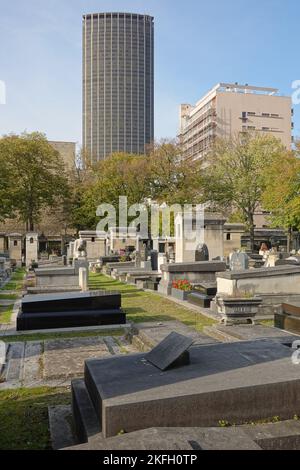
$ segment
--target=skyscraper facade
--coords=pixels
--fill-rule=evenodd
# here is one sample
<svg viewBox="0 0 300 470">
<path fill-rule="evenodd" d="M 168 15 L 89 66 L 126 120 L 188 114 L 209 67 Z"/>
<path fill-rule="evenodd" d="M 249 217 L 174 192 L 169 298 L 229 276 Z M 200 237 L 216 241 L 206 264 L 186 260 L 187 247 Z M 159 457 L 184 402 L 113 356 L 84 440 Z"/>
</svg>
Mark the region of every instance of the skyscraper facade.
<svg viewBox="0 0 300 470">
<path fill-rule="evenodd" d="M 83 20 L 83 146 L 90 159 L 94 162 L 105 158 L 114 152 L 125 152 L 141 154 L 145 153 L 148 145 L 152 143 L 154 136 L 154 20 L 151 16 L 127 13 L 101 13 L 84 15 Z"/>
</svg>

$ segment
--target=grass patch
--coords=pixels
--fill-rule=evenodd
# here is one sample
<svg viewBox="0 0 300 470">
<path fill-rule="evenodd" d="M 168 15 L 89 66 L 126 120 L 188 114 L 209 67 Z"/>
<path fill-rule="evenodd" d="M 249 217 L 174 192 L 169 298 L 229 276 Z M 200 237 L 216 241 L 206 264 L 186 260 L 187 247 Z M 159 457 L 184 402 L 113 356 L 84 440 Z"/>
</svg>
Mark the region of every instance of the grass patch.
<svg viewBox="0 0 300 470">
<path fill-rule="evenodd" d="M 0 340 L 7 343 L 18 342 L 40 341 L 47 340 L 58 339 L 81 338 L 88 337 L 111 336 L 122 336 L 126 333 L 124 329 L 116 329 L 114 330 L 105 330 L 95 331 L 77 332 L 47 333 L 36 333 L 19 335 L 5 336 L 0 336 Z"/>
<path fill-rule="evenodd" d="M 259 323 L 260 324 L 264 326 L 274 327 L 274 319 L 267 319 L 265 320 L 260 320 Z"/>
<path fill-rule="evenodd" d="M 6 324 L 10 323 L 13 312 L 13 305 L 11 305 L 6 307 L 5 308 L 3 311 L 0 307 L 0 324 Z"/>
<path fill-rule="evenodd" d="M 105 290 L 112 291 L 116 290 L 122 292 L 122 306 L 127 315 L 127 320 L 138 323 L 142 322 L 153 321 L 160 322 L 173 320 L 177 320 L 201 332 L 204 327 L 214 324 L 214 320 L 207 317 L 182 306 L 172 301 L 157 294 L 138 290 L 136 287 L 120 282 L 102 274 L 97 274 L 91 273 L 89 283 L 91 289 Z"/>
<path fill-rule="evenodd" d="M 14 294 L 0 294 L 0 300 L 17 300 L 18 298 L 18 296 Z"/>
<path fill-rule="evenodd" d="M 32 389 L 21 389 L 4 391 L 0 391 L 0 450 L 47 450 L 51 449 L 48 416 L 48 406 L 53 405 L 70 404 L 70 394 L 68 389 L 64 388 L 55 388 L 41 387 Z"/>
</svg>

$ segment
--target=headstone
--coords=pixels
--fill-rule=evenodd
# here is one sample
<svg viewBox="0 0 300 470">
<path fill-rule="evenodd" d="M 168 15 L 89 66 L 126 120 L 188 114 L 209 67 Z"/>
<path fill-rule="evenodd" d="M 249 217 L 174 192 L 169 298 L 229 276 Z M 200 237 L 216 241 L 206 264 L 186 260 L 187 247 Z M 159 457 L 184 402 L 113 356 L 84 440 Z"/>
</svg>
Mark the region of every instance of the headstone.
<svg viewBox="0 0 300 470">
<path fill-rule="evenodd" d="M 143 245 L 143 246 L 140 252 L 141 254 L 141 261 L 147 261 L 148 259 L 148 249 L 146 245 Z"/>
<path fill-rule="evenodd" d="M 77 239 L 74 243 L 74 259 L 87 256 L 86 255 L 86 241 L 81 239 Z"/>
<path fill-rule="evenodd" d="M 245 270 L 249 268 L 249 258 L 247 254 L 243 252 L 235 252 L 230 255 L 230 270 L 232 271 L 236 271 Z"/>
<path fill-rule="evenodd" d="M 20 331 L 42 329 L 61 328 L 118 324 L 126 324 L 126 315 L 121 308 L 121 294 L 116 292 L 92 291 L 94 292 L 69 292 L 50 294 L 43 294 L 27 295 L 21 299 L 21 306 L 17 318 L 17 330 Z"/>
<path fill-rule="evenodd" d="M 135 256 L 135 267 L 139 268 L 141 265 L 141 253 L 138 251 L 136 251 Z"/>
<path fill-rule="evenodd" d="M 86 268 L 82 267 L 80 268 L 79 269 L 79 285 L 82 291 L 85 292 L 89 290 L 88 285 L 88 271 Z"/>
<path fill-rule="evenodd" d="M 156 250 L 152 250 L 150 254 L 151 256 L 151 267 L 153 271 L 157 271 L 158 269 L 158 252 Z"/>
<path fill-rule="evenodd" d="M 193 338 L 184 336 L 175 332 L 173 332 L 169 335 L 148 353 L 146 357 L 147 361 L 149 362 L 161 370 L 164 371 L 172 367 L 185 365 L 189 364 L 189 356 L 188 349 L 193 343 Z"/>
<path fill-rule="evenodd" d="M 38 262 L 38 234 L 36 233 L 31 232 L 26 234 L 26 267 L 30 266 L 33 261 Z"/>
<path fill-rule="evenodd" d="M 208 261 L 209 259 L 209 251 L 207 245 L 204 243 L 197 245 L 195 252 L 195 261 Z"/>
</svg>

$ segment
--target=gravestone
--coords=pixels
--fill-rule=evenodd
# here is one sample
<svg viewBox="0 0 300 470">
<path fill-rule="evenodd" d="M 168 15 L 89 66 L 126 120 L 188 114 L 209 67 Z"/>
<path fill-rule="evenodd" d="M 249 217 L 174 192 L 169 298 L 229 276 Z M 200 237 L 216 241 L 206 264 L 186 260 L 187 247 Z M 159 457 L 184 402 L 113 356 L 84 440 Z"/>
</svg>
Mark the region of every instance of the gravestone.
<svg viewBox="0 0 300 470">
<path fill-rule="evenodd" d="M 89 290 L 88 283 L 88 271 L 86 268 L 82 267 L 80 268 L 79 269 L 79 285 L 82 291 L 85 292 Z"/>
<path fill-rule="evenodd" d="M 26 236 L 26 267 L 30 266 L 33 261 L 38 262 L 38 234 L 36 233 L 27 233 Z"/>
<path fill-rule="evenodd" d="M 193 344 L 193 339 L 189 337 L 184 336 L 175 332 L 173 332 L 169 335 L 147 354 L 146 358 L 148 362 L 149 362 L 161 370 L 164 371 L 170 368 L 186 365 L 190 364 L 188 348 Z"/>
<path fill-rule="evenodd" d="M 207 245 L 204 243 L 198 245 L 195 251 L 195 261 L 208 261 L 209 259 L 209 251 Z"/>
<path fill-rule="evenodd" d="M 157 271 L 158 269 L 158 252 L 156 250 L 152 250 L 150 254 L 151 256 L 151 267 L 153 271 Z"/>
<path fill-rule="evenodd" d="M 247 254 L 243 252 L 233 252 L 230 256 L 230 270 L 233 271 L 238 271 L 245 270 L 249 268 L 249 258 Z"/>
<path fill-rule="evenodd" d="M 1 285 L 4 281 L 6 279 L 5 264 L 5 259 L 4 257 L 0 257 L 0 287 Z"/>
<path fill-rule="evenodd" d="M 135 256 L 135 267 L 140 268 L 141 266 L 141 253 L 138 251 L 136 251 Z"/>
<path fill-rule="evenodd" d="M 143 245 L 140 252 L 141 254 L 141 261 L 144 262 L 148 260 L 148 249 L 146 245 Z"/>
</svg>

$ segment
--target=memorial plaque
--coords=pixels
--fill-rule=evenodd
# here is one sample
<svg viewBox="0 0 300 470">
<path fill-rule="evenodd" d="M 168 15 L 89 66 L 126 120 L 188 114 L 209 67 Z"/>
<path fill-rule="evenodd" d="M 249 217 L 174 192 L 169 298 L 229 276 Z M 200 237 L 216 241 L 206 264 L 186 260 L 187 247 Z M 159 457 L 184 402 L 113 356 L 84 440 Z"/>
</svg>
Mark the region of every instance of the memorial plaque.
<svg viewBox="0 0 300 470">
<path fill-rule="evenodd" d="M 189 364 L 189 354 L 187 350 L 193 343 L 193 339 L 189 337 L 184 336 L 175 332 L 173 332 L 169 335 L 148 353 L 146 357 L 147 361 L 149 362 L 161 370 L 164 371 L 172 367 L 181 366 Z"/>
</svg>

